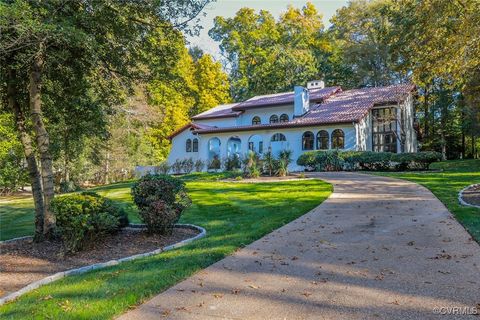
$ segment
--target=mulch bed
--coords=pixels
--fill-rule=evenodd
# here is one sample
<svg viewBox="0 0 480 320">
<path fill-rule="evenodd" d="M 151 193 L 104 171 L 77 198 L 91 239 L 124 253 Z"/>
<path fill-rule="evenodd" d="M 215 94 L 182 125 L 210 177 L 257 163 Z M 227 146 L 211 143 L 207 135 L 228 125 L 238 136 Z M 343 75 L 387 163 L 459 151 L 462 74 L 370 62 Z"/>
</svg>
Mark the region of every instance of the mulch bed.
<svg viewBox="0 0 480 320">
<path fill-rule="evenodd" d="M 472 186 L 468 188 L 462 192 L 462 200 L 469 204 L 476 205 L 480 206 L 480 185 L 475 185 L 477 186 Z"/>
<path fill-rule="evenodd" d="M 4 296 L 40 279 L 59 272 L 130 256 L 137 254 L 149 252 L 194 236 L 198 234 L 197 230 L 181 227 L 176 227 L 171 235 L 167 236 L 155 235 L 149 235 L 143 230 L 134 230 L 126 229 L 97 242 L 93 246 L 73 255 L 63 255 L 62 250 L 62 245 L 60 241 L 36 243 L 29 239 L 0 244 L 0 297 Z"/>
</svg>

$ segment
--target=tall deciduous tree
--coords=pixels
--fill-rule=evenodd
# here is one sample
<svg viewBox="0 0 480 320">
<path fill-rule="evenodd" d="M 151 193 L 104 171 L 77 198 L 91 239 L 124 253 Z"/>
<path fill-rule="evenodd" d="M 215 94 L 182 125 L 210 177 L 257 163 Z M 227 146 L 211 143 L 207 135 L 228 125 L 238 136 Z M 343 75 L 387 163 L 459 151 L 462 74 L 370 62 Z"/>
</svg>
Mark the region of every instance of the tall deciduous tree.
<svg viewBox="0 0 480 320">
<path fill-rule="evenodd" d="M 373 1 L 363 0 L 354 0 L 344 7 L 338 10 L 331 20 L 332 26 L 329 31 L 340 51 L 341 58 L 337 67 L 346 69 L 345 78 L 339 78 L 339 84 L 345 83 L 345 87 L 380 86 L 407 81 L 407 72 L 401 68 L 403 60 L 397 53 L 393 45 L 397 32 L 392 25 L 390 13 L 392 4 L 391 0 L 377 0 Z"/>
<path fill-rule="evenodd" d="M 97 97 L 110 105 L 119 95 L 115 89 L 130 84 L 133 80 L 161 74 L 169 74 L 173 59 L 169 44 L 170 37 L 178 37 L 178 28 L 186 28 L 209 1 L 202 0 L 158 2 L 129 0 L 125 1 L 72 1 L 50 0 L 46 1 L 15 0 L 0 3 L 0 78 L 3 85 L 0 93 L 8 103 L 10 112 L 15 114 L 19 133 L 26 155 L 31 178 L 37 216 L 36 240 L 51 236 L 56 221 L 49 207 L 54 195 L 54 188 L 51 145 L 44 114 L 44 104 L 53 97 L 44 92 L 51 78 L 61 82 L 70 77 L 69 71 L 86 86 L 76 94 L 85 95 L 91 90 L 97 91 Z M 61 96 L 51 101 L 53 105 L 63 103 L 73 96 Z M 38 151 L 41 169 L 39 175 L 34 152 L 35 146 Z M 31 121 L 34 134 L 34 145 L 25 119 Z"/>
<path fill-rule="evenodd" d="M 227 74 L 222 69 L 221 63 L 214 61 L 212 56 L 208 54 L 204 54 L 194 62 L 194 80 L 196 85 L 195 104 L 190 111 L 190 115 L 195 115 L 221 104 L 228 103 L 230 100 L 230 87 Z"/>
<path fill-rule="evenodd" d="M 233 18 L 216 17 L 214 27 L 209 33 L 213 39 L 220 42 L 220 48 L 227 62 L 226 66 L 229 71 L 234 100 L 241 100 L 255 95 L 290 90 L 295 84 L 303 84 L 307 81 L 320 76 L 317 67 L 318 63 L 314 50 L 323 43 L 319 35 L 323 30 L 321 16 L 310 2 L 301 9 L 290 7 L 280 17 L 278 21 L 267 11 L 263 10 L 257 13 L 253 9 L 245 8 L 240 9 Z"/>
</svg>

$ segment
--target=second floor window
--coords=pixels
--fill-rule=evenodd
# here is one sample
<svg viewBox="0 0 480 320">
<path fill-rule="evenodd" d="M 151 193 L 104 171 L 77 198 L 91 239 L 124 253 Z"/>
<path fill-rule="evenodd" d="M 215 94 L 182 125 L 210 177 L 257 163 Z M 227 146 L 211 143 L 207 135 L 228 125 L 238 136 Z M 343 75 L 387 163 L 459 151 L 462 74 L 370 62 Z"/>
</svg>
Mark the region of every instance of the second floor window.
<svg viewBox="0 0 480 320">
<path fill-rule="evenodd" d="M 252 118 L 252 125 L 257 125 L 261 124 L 261 120 L 259 116 L 256 116 Z"/>
<path fill-rule="evenodd" d="M 199 139 L 195 138 L 193 140 L 193 152 L 198 152 L 198 140 Z"/>
<path fill-rule="evenodd" d="M 288 122 L 289 120 L 289 116 L 286 114 L 282 114 L 280 117 L 280 122 Z"/>
<path fill-rule="evenodd" d="M 278 117 L 277 115 L 273 115 L 270 117 L 270 121 L 268 121 L 272 124 L 273 123 L 278 123 L 279 121 Z"/>
</svg>

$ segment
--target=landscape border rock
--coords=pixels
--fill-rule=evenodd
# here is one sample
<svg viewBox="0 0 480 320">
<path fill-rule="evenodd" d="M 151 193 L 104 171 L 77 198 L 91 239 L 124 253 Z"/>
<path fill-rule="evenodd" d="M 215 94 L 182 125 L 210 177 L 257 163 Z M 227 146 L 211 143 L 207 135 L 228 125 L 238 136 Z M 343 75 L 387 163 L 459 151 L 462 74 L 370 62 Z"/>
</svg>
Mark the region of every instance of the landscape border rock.
<svg viewBox="0 0 480 320">
<path fill-rule="evenodd" d="M 59 272 L 32 283 L 0 299 L 0 305 L 1 305 L 14 300 L 21 296 L 38 288 L 41 286 L 48 284 L 65 277 L 84 273 L 95 270 L 117 265 L 121 263 L 159 254 L 160 253 L 178 248 L 197 240 L 206 236 L 206 230 L 202 227 L 191 224 L 176 224 L 175 227 L 182 227 L 200 231 L 200 233 L 195 236 L 161 248 L 152 251 L 118 259 L 114 259 L 106 262 L 94 264 L 70 270 Z M 145 224 L 129 224 L 128 229 L 145 229 Z M 6 243 L 29 238 L 33 238 L 30 236 L 26 236 L 3 241 L 1 243 Z"/>
<path fill-rule="evenodd" d="M 461 205 L 473 207 L 478 208 L 480 208 L 480 206 L 478 205 L 471 204 L 463 200 L 463 192 L 472 187 L 480 186 L 480 183 L 476 183 L 478 184 L 473 184 L 466 187 L 461 190 L 458 195 L 458 200 Z"/>
</svg>

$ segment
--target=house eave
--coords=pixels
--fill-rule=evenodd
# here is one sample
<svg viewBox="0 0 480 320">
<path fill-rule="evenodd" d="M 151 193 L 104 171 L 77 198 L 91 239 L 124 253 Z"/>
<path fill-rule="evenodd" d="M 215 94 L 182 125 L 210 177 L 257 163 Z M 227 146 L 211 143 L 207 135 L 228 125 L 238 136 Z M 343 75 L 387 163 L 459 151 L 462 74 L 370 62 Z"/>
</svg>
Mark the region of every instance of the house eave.
<svg viewBox="0 0 480 320">
<path fill-rule="evenodd" d="M 194 130 L 194 132 L 200 134 L 223 133 L 229 132 L 250 131 L 254 131 L 275 129 L 296 128 L 314 126 L 324 125 L 347 124 L 351 125 L 356 123 L 360 120 L 356 119 L 340 121 L 334 121 L 330 122 L 326 121 L 319 122 L 297 123 L 284 123 L 276 125 L 269 124 L 267 125 L 245 126 L 241 127 L 225 127 L 209 129 L 202 129 Z"/>
</svg>

